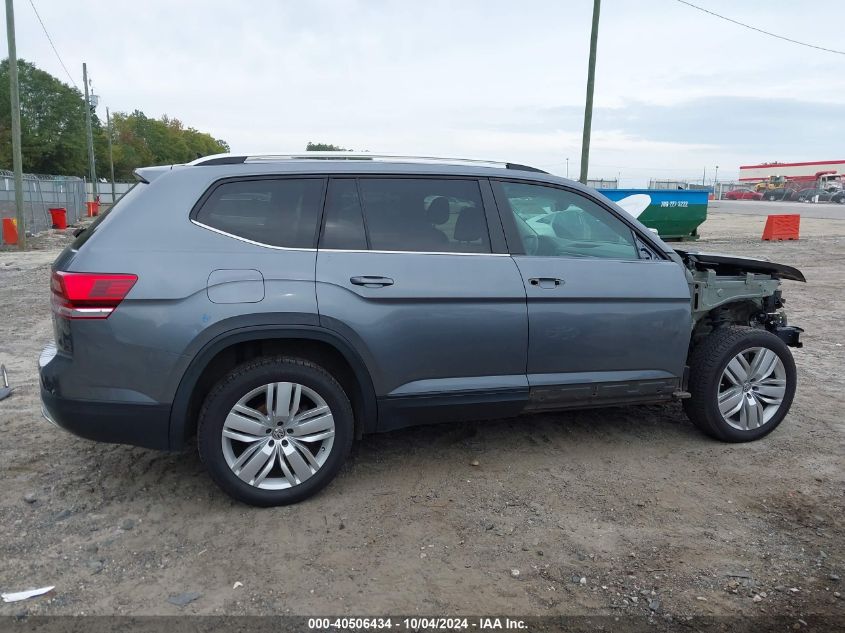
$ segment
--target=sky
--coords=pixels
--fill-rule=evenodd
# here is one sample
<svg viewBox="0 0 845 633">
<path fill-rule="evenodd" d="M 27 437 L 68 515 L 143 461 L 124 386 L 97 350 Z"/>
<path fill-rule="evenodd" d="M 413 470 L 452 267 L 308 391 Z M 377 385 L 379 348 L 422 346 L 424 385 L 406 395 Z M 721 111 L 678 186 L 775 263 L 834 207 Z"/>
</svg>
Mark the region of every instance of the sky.
<svg viewBox="0 0 845 633">
<path fill-rule="evenodd" d="M 82 62 L 87 62 L 94 92 L 101 97 L 98 113 L 104 121 L 106 105 L 113 111 L 143 110 L 148 116 L 168 115 L 229 142 L 233 152 L 300 152 L 309 140 L 382 153 L 464 157 L 519 162 L 578 178 L 592 7 L 592 0 L 245 0 L 32 0 L 75 84 L 82 88 Z M 744 164 L 845 159 L 845 57 L 788 43 L 725 22 L 672 0 L 603 0 L 601 8 L 589 177 L 621 179 L 621 186 L 644 186 L 649 178 L 698 179 L 732 180 Z M 821 0 L 808 4 L 785 0 L 694 0 L 700 6 L 775 33 L 834 49 L 845 49 L 841 1 Z M 70 83 L 27 0 L 15 0 L 18 56 Z"/>
</svg>

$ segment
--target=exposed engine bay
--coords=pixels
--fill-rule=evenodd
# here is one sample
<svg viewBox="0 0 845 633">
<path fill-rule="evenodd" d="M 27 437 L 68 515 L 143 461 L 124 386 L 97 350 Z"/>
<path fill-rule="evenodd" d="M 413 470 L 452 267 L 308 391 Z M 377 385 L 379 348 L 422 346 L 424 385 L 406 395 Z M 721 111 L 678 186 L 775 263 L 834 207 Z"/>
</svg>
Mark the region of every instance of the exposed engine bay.
<svg viewBox="0 0 845 633">
<path fill-rule="evenodd" d="M 693 342 L 723 325 L 744 325 L 765 329 L 774 333 L 790 346 L 801 347 L 800 336 L 802 328 L 787 325 L 787 317 L 782 309 L 785 302 L 780 288 L 782 279 L 806 282 L 804 275 L 796 268 L 768 261 L 727 255 L 676 250 L 686 265 L 691 287 L 693 319 L 694 323 Z"/>
</svg>

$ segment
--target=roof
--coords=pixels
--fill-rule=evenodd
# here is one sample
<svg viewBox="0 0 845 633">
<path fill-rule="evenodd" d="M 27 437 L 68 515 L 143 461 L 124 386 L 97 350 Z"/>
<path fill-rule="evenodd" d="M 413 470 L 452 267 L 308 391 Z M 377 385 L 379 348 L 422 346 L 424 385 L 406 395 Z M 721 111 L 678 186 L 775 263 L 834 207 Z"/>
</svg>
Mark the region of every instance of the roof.
<svg viewBox="0 0 845 633">
<path fill-rule="evenodd" d="M 338 152 L 306 152 L 297 154 L 221 154 L 204 157 L 183 165 L 138 168 L 135 173 L 141 180 L 149 182 L 169 171 L 182 171 L 187 169 L 202 168 L 202 172 L 216 179 L 232 176 L 262 175 L 275 173 L 328 175 L 337 174 L 443 175 L 482 178 L 514 178 L 564 184 L 576 189 L 588 189 L 579 183 L 549 174 L 539 169 L 522 164 L 472 159 L 387 155 L 364 153 Z"/>
<path fill-rule="evenodd" d="M 195 166 L 203 166 L 225 164 L 266 163 L 282 163 L 290 161 L 346 161 L 390 163 L 426 164 L 451 164 L 489 166 L 500 168 L 547 173 L 537 168 L 517 163 L 463 158 L 379 154 L 367 152 L 354 152 L 338 151 L 326 152 L 309 151 L 302 153 L 242 154 L 218 154 L 200 158 L 188 164 Z"/>
</svg>

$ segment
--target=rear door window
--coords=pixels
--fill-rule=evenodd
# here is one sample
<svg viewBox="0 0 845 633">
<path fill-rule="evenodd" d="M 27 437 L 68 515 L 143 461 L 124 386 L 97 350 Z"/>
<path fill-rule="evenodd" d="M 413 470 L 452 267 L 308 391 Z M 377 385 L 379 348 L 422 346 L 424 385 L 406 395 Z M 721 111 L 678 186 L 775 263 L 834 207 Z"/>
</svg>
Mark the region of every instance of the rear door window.
<svg viewBox="0 0 845 633">
<path fill-rule="evenodd" d="M 460 253 L 491 253 L 490 240 L 479 186 L 477 180 L 406 178 L 360 178 L 359 185 L 370 249 L 376 250 L 393 251 Z"/>
<path fill-rule="evenodd" d="M 196 222 L 228 234 L 266 245 L 291 248 L 311 248 L 315 246 L 316 232 L 325 181 L 324 179 L 264 179 L 230 181 L 222 183 L 212 190 L 193 217 Z"/>
</svg>

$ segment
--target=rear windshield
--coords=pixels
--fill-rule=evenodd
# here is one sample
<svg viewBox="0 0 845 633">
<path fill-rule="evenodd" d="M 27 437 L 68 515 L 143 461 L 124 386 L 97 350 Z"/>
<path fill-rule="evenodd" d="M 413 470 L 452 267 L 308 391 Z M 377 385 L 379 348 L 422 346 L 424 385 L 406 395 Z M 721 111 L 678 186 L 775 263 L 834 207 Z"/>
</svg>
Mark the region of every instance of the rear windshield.
<svg viewBox="0 0 845 633">
<path fill-rule="evenodd" d="M 96 219 L 86 228 L 76 238 L 70 246 L 71 250 L 79 250 L 94 233 L 107 216 L 116 208 L 125 204 L 125 201 L 129 201 L 138 196 L 139 192 L 143 191 L 146 184 L 139 182 L 134 185 L 110 207 L 98 215 Z"/>
</svg>

